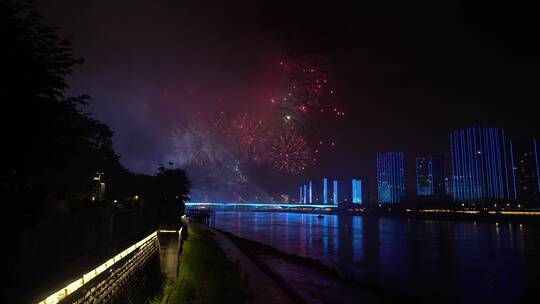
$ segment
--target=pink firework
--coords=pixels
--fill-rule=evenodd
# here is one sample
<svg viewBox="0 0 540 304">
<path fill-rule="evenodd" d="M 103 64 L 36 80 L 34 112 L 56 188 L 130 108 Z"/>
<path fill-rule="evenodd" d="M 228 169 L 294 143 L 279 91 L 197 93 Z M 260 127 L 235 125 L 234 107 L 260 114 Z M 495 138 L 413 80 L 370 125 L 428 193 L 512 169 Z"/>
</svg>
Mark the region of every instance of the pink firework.
<svg viewBox="0 0 540 304">
<path fill-rule="evenodd" d="M 231 130 L 231 138 L 235 144 L 235 149 L 246 156 L 248 159 L 257 163 L 263 163 L 267 158 L 268 145 L 270 141 L 271 132 L 267 128 L 262 119 L 252 118 L 254 117 L 247 113 L 240 113 L 233 117 L 230 122 Z"/>
<path fill-rule="evenodd" d="M 331 76 L 329 72 L 323 68 L 324 64 L 317 57 L 309 56 L 298 56 L 292 59 L 280 61 L 279 65 L 286 77 L 286 81 L 283 86 L 282 91 L 278 96 L 270 99 L 271 104 L 276 107 L 277 120 L 282 127 L 286 129 L 300 131 L 313 128 L 318 117 L 323 113 L 330 113 L 332 107 L 330 105 L 333 98 L 334 91 L 331 87 Z"/>
<path fill-rule="evenodd" d="M 290 174 L 298 174 L 305 170 L 314 160 L 311 155 L 310 150 L 305 140 L 299 135 L 290 131 L 289 133 L 285 133 L 280 136 L 273 142 L 269 155 L 269 159 L 273 167 L 278 170 L 286 172 Z"/>
</svg>

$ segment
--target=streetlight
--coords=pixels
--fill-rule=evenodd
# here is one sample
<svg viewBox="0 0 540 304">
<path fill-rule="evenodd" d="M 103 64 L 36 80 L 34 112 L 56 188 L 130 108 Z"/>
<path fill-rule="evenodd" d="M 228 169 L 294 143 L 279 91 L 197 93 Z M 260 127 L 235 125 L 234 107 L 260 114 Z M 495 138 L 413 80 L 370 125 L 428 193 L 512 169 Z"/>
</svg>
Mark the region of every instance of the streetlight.
<svg viewBox="0 0 540 304">
<path fill-rule="evenodd" d="M 100 181 L 101 181 L 102 174 L 103 175 L 105 174 L 101 172 L 97 172 L 96 174 L 97 175 L 93 177 L 93 180 Z"/>
<path fill-rule="evenodd" d="M 92 197 L 92 201 L 98 201 L 98 202 L 102 200 L 105 190 L 105 183 L 101 181 L 104 174 L 103 172 L 96 172 L 96 177 L 95 175 L 92 179 L 96 182 L 95 188 L 94 192 L 95 191 L 94 195 Z"/>
</svg>

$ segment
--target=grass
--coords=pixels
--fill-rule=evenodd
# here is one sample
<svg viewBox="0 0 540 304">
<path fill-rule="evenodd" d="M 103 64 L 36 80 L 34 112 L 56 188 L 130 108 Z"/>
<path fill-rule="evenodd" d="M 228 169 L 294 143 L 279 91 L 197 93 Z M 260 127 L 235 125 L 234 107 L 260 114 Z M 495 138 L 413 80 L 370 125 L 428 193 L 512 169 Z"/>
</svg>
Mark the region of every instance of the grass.
<svg viewBox="0 0 540 304">
<path fill-rule="evenodd" d="M 222 250 L 214 239 L 211 231 L 199 229 L 190 225 L 188 239 L 185 241 L 181 257 L 179 268 L 179 278 L 172 284 L 165 287 L 170 293 L 170 303 L 176 304 L 191 303 L 244 303 L 248 296 L 242 291 L 240 275 L 237 266 L 228 260 Z"/>
</svg>

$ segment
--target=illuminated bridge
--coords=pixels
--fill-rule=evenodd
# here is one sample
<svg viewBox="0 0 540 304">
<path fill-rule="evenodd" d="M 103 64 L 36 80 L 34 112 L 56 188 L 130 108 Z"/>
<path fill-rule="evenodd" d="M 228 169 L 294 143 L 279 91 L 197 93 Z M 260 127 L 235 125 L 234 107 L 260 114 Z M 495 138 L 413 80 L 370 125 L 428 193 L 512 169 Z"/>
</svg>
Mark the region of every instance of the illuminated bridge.
<svg viewBox="0 0 540 304">
<path fill-rule="evenodd" d="M 305 210 L 320 209 L 331 210 L 338 207 L 337 205 L 323 204 L 324 205 L 308 204 L 301 204 L 279 203 L 257 203 L 241 202 L 237 203 L 229 202 L 189 202 L 185 204 L 188 208 L 199 209 L 218 209 L 223 210 L 227 209 L 242 210 L 246 209 L 247 210 L 255 209 L 262 210 Z"/>
</svg>

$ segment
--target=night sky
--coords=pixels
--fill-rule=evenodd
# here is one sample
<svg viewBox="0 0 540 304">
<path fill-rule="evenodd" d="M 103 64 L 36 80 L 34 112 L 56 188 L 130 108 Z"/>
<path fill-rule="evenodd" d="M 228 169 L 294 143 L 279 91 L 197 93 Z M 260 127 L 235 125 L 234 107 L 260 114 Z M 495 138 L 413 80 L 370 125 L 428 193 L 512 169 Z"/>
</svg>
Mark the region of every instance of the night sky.
<svg viewBox="0 0 540 304">
<path fill-rule="evenodd" d="M 72 38 L 76 55 L 85 58 L 85 64 L 76 69 L 70 80 L 72 94 L 89 93 L 94 99 L 87 111 L 110 126 L 114 132 L 114 144 L 123 164 L 135 172 L 154 173 L 158 164 L 171 161 L 180 166 L 188 164 L 191 154 L 175 147 L 171 139 L 174 130 L 192 125 L 203 129 L 212 123 L 217 113 L 255 113 L 263 118 L 271 109 L 269 101 L 284 86 L 279 64 L 284 58 L 317 58 L 330 73 L 334 92 L 331 106 L 342 109 L 346 114 L 338 119 L 319 118 L 315 123 L 318 136 L 336 142 L 335 146 L 325 148 L 317 157 L 317 162 L 296 176 L 274 169 L 269 164 L 241 161 L 250 184 L 272 195 L 289 192 L 295 195 L 297 187 L 304 179 L 326 175 L 348 178 L 353 176 L 368 177 L 374 185 L 376 151 L 404 151 L 408 191 L 414 191 L 414 158 L 418 153 L 445 152 L 449 145 L 449 131 L 458 128 L 479 125 L 502 127 L 514 138 L 540 136 L 537 110 L 534 105 L 539 99 L 540 50 L 537 44 L 539 25 L 536 10 L 516 1 L 502 3 L 466 1 L 370 1 L 364 3 L 328 1 L 316 6 L 312 1 L 292 3 L 293 1 L 146 1 L 138 0 L 100 1 L 36 0 L 34 5 L 47 24 L 59 27 L 61 34 Z"/>
</svg>

